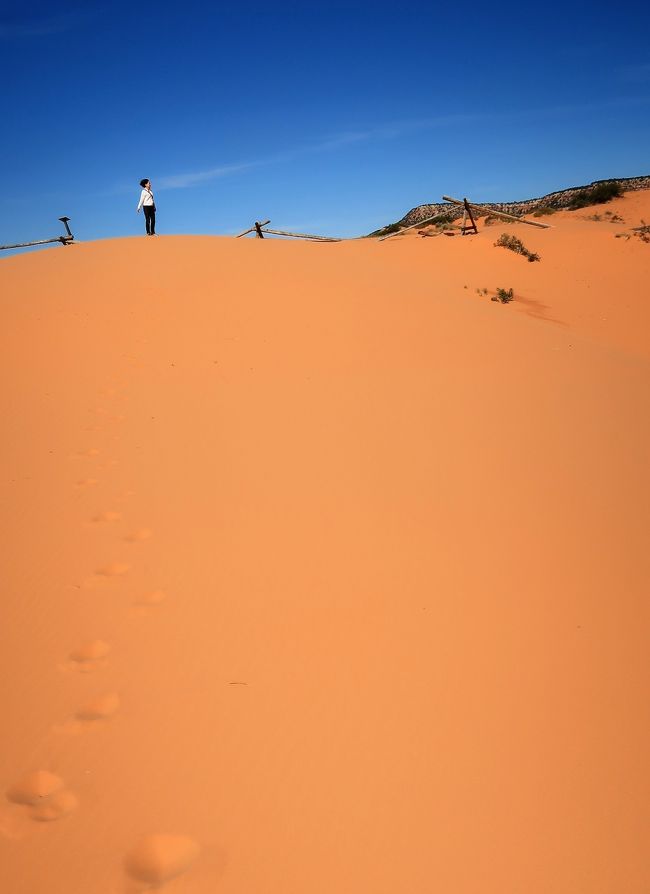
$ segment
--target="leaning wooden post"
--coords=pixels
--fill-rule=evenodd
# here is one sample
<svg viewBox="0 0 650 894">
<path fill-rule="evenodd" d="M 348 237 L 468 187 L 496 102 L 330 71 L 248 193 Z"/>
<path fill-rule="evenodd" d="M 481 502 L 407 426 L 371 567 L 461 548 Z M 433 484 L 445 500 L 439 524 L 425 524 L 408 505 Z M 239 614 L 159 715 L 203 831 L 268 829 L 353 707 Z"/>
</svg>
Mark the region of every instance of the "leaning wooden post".
<svg viewBox="0 0 650 894">
<path fill-rule="evenodd" d="M 68 224 L 70 218 L 65 216 L 58 219 L 65 225 L 66 235 L 56 237 L 49 239 L 33 241 L 25 243 L 12 244 L 4 245 L 0 245 L 0 250 L 6 250 L 41 245 L 58 242 L 65 246 L 71 244 L 74 240 L 74 236 L 71 232 L 70 228 Z"/>
<path fill-rule="evenodd" d="M 254 226 L 238 234 L 235 238 L 240 238 L 248 234 L 256 231 L 256 227 Z M 260 227 L 263 227 L 270 223 L 270 218 L 269 220 L 264 221 L 259 224 Z"/>
<path fill-rule="evenodd" d="M 462 235 L 465 235 L 472 227 L 474 233 L 478 234 L 477 226 L 472 214 L 471 208 L 467 198 L 463 198 L 464 210 L 464 217 L 463 224 Z M 466 216 L 468 215 L 471 222 L 471 227 L 465 227 Z"/>
<path fill-rule="evenodd" d="M 256 221 L 255 223 L 255 227 L 257 238 L 263 239 L 264 237 L 261 227 L 262 226 L 260 222 Z"/>
</svg>

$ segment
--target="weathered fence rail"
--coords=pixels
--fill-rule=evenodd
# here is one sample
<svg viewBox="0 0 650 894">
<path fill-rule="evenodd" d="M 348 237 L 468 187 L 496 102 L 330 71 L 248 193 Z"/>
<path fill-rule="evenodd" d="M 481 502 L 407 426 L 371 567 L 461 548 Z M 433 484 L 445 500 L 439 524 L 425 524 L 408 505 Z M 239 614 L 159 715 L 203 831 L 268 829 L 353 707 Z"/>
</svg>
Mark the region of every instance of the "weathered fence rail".
<svg viewBox="0 0 650 894">
<path fill-rule="evenodd" d="M 68 223 L 71 218 L 64 216 L 59 219 L 64 225 L 67 234 L 61 236 L 42 240 L 38 240 L 29 242 L 5 245 L 1 245 L 0 250 L 13 249 L 24 247 L 29 247 L 52 243 L 60 243 L 65 246 L 73 242 L 74 240 L 74 236 L 71 232 Z"/>
<path fill-rule="evenodd" d="M 496 216 L 521 223 L 540 228 L 550 228 L 550 225 L 530 220 L 503 212 L 474 203 L 466 199 L 462 200 L 443 195 L 443 200 L 459 206 L 469 207 L 481 212 L 492 216 Z"/>
<path fill-rule="evenodd" d="M 264 234 L 303 239 L 310 241 L 327 242 L 339 242 L 344 240 L 336 237 L 330 237 L 312 234 L 297 233 L 273 229 L 267 226 L 271 221 L 267 220 L 262 222 L 256 221 L 253 226 L 242 232 L 237 234 L 236 238 L 240 238 L 254 232 L 257 238 L 264 239 Z"/>
</svg>

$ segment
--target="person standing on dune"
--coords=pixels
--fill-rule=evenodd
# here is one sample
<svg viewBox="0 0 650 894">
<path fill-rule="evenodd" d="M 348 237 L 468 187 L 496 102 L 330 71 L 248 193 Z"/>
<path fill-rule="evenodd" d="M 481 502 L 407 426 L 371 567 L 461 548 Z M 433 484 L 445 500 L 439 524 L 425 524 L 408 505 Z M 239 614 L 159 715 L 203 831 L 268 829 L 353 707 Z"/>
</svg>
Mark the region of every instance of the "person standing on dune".
<svg viewBox="0 0 650 894">
<path fill-rule="evenodd" d="M 139 181 L 142 189 L 140 198 L 137 209 L 138 214 L 142 208 L 144 212 L 146 229 L 146 235 L 156 235 L 155 230 L 155 218 L 156 208 L 150 181 L 146 178 Z"/>
</svg>

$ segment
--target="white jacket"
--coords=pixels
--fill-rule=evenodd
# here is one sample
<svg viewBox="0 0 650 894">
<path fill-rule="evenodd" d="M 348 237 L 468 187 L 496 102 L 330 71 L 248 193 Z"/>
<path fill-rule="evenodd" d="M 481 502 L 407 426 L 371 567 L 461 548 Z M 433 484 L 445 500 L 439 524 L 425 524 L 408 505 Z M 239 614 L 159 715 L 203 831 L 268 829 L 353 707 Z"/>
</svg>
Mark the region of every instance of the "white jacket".
<svg viewBox="0 0 650 894">
<path fill-rule="evenodd" d="M 153 194 L 150 189 L 143 188 L 141 194 L 139 202 L 137 208 L 138 213 L 142 206 L 150 206 L 154 205 L 154 199 Z"/>
</svg>

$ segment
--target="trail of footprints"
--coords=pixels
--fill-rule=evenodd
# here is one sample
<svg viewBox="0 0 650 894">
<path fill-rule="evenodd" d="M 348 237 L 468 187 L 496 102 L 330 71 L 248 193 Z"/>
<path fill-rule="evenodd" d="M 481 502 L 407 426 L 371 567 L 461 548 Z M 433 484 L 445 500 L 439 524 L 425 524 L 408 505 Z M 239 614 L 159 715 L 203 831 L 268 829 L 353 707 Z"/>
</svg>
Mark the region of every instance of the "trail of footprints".
<svg viewBox="0 0 650 894">
<path fill-rule="evenodd" d="M 136 841 L 123 858 L 123 868 L 127 877 L 136 887 L 127 891 L 143 891 L 159 887 L 187 870 L 200 853 L 200 847 L 194 839 L 183 835 L 161 834 L 148 834 Z M 80 807 L 78 798 L 61 777 L 48 770 L 40 769 L 29 772 L 9 786 L 5 794 L 8 801 L 24 810 L 28 819 L 38 823 L 46 823 L 60 820 L 75 812 Z M 100 639 L 96 639 L 81 643 L 70 651 L 65 668 L 84 673 L 91 673 L 107 665 L 111 650 L 110 644 Z M 120 710 L 120 695 L 116 692 L 110 691 L 94 696 L 76 710 L 74 717 L 79 724 L 96 724 L 108 721 Z M 121 578 L 129 572 L 131 563 L 115 561 L 97 567 L 83 585 L 91 587 L 99 582 L 112 578 Z M 143 610 L 161 604 L 167 596 L 163 590 L 153 590 L 138 597 L 134 604 Z M 108 510 L 96 514 L 90 521 L 91 525 L 116 524 L 123 520 L 122 512 Z M 134 544 L 150 539 L 154 533 L 148 528 L 139 528 L 122 535 L 123 542 Z M 101 451 L 93 446 L 77 452 L 76 457 L 94 459 L 101 457 Z M 98 407 L 93 411 L 105 421 L 119 421 L 126 418 L 122 415 L 111 415 L 104 408 Z M 92 488 L 99 483 L 98 478 L 86 477 L 77 481 L 75 487 L 81 489 Z M 115 460 L 108 460 L 97 467 L 101 469 L 110 468 L 117 464 Z M 115 396 L 119 393 L 113 387 L 102 391 L 105 396 Z M 86 431 L 101 431 L 101 425 L 87 426 Z M 10 838 L 9 830 L 0 828 Z M 131 495 L 133 491 L 127 491 L 124 497 Z"/>
</svg>

